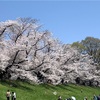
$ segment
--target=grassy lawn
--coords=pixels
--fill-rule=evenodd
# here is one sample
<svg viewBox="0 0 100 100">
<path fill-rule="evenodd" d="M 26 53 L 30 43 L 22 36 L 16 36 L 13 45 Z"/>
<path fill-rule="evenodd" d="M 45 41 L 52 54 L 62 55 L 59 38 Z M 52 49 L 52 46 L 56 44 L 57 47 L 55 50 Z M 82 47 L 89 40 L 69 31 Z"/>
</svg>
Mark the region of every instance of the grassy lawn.
<svg viewBox="0 0 100 100">
<path fill-rule="evenodd" d="M 0 82 L 0 100 L 6 100 L 6 96 L 5 95 L 7 90 L 9 89 L 11 91 L 15 91 L 17 95 L 17 100 L 57 100 L 58 96 L 61 95 L 63 99 L 64 100 L 66 100 L 64 99 L 72 96 L 75 96 L 77 100 L 83 100 L 84 97 L 88 97 L 88 100 L 91 100 L 92 96 L 93 98 L 94 92 L 97 96 L 98 95 L 100 94 L 100 88 L 96 87 L 83 86 L 71 84 L 65 85 L 60 85 L 54 86 L 49 84 L 33 85 L 29 84 L 25 82 L 17 81 L 14 82 L 8 81 L 4 82 Z M 54 95 L 55 91 L 58 94 Z"/>
</svg>

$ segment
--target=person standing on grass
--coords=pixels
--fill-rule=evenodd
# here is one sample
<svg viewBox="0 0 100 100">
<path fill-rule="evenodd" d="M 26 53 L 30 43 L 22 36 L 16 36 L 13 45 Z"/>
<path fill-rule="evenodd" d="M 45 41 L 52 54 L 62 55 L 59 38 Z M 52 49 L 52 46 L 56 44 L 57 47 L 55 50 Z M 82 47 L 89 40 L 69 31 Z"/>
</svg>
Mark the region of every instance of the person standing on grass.
<svg viewBox="0 0 100 100">
<path fill-rule="evenodd" d="M 14 95 L 13 97 L 14 92 L 12 92 L 11 99 L 12 100 L 14 100 Z"/>
<path fill-rule="evenodd" d="M 8 90 L 6 94 L 6 96 L 7 100 L 11 100 L 10 99 L 11 94 L 9 90 Z"/>
<path fill-rule="evenodd" d="M 16 93 L 14 92 L 12 92 L 12 100 L 16 100 Z"/>
</svg>

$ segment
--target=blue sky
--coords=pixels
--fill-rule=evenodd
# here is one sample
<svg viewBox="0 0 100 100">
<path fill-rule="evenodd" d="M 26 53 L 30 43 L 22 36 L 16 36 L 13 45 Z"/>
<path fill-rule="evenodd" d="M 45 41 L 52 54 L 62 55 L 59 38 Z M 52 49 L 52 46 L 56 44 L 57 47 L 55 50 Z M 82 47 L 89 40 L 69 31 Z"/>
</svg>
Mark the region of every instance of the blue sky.
<svg viewBox="0 0 100 100">
<path fill-rule="evenodd" d="M 58 0 L 52 1 L 41 1 L 26 1 L 22 0 L 24 1 L 0 1 L 0 21 L 13 20 L 20 17 L 29 17 L 34 18 L 39 20 L 39 23 L 43 25 L 43 29 L 46 29 L 53 33 L 53 35 L 54 37 L 59 39 L 63 43 L 72 43 L 76 41 L 80 41 L 88 36 L 91 36 L 100 39 L 100 1 L 74 1 L 76 0 L 70 1 L 56 1 Z"/>
</svg>

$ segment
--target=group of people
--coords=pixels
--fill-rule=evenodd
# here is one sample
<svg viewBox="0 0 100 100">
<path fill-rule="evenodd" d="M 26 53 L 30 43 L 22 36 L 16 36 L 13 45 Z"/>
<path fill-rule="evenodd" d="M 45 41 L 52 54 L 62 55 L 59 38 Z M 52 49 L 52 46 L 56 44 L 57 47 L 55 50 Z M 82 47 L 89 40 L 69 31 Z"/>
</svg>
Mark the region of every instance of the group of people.
<svg viewBox="0 0 100 100">
<path fill-rule="evenodd" d="M 91 100 L 100 100 L 100 95 L 96 96 L 95 93 L 92 99 L 91 97 Z M 67 98 L 64 100 L 75 100 L 77 99 L 73 96 L 70 97 L 72 98 Z M 59 95 L 58 100 L 62 100 L 62 97 L 60 96 Z M 88 100 L 87 96 L 86 98 L 85 96 L 83 100 Z"/>
<path fill-rule="evenodd" d="M 8 90 L 6 94 L 6 96 L 7 100 L 11 100 L 9 99 L 13 100 L 16 100 L 16 94 L 17 93 L 13 92 L 12 93 Z"/>
<path fill-rule="evenodd" d="M 9 90 L 6 92 L 6 96 L 7 100 L 11 100 L 9 99 L 13 100 L 16 100 L 16 93 L 14 92 L 11 93 Z M 96 96 L 95 93 L 92 100 L 100 100 L 100 95 L 98 96 Z M 75 100 L 77 99 L 73 96 L 70 97 L 72 98 L 67 98 L 64 100 Z M 62 100 L 62 97 L 60 96 L 59 95 L 58 100 Z M 84 97 L 84 100 L 88 100 L 87 97 Z"/>
<path fill-rule="evenodd" d="M 100 100 L 100 95 L 98 95 L 98 96 L 94 94 L 93 98 L 90 99 L 93 100 Z M 84 97 L 84 100 L 88 100 L 88 98 L 86 97 Z"/>
<path fill-rule="evenodd" d="M 100 95 L 96 96 L 94 93 L 93 100 L 100 100 Z"/>
<path fill-rule="evenodd" d="M 67 98 L 64 100 L 75 100 L 77 99 L 73 96 L 70 97 L 72 98 Z M 60 96 L 59 95 L 58 100 L 62 100 L 62 97 Z"/>
</svg>

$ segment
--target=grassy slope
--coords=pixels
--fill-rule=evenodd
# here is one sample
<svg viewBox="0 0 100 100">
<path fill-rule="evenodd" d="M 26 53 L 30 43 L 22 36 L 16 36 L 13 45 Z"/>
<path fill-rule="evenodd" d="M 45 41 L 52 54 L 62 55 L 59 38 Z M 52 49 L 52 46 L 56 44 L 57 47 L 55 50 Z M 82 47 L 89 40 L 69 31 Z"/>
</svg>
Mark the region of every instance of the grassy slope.
<svg viewBox="0 0 100 100">
<path fill-rule="evenodd" d="M 60 85 L 56 86 L 44 84 L 38 85 L 31 85 L 27 83 L 23 82 L 11 82 L 7 81 L 5 82 L 0 82 L 0 100 L 6 100 L 6 99 L 5 95 L 7 90 L 9 89 L 11 91 L 15 91 L 17 94 L 17 100 L 57 100 L 58 96 L 61 95 L 63 99 L 63 100 L 67 97 L 71 97 L 72 95 L 76 97 L 77 99 L 78 100 L 83 100 L 83 99 L 86 95 L 89 99 L 87 100 L 91 100 L 91 97 L 92 99 L 94 92 L 97 95 L 99 95 L 100 91 L 100 88 L 94 87 L 85 86 L 73 85 L 72 84 L 68 85 Z M 56 90 L 57 94 L 58 95 L 54 95 L 53 92 L 55 92 Z M 12 84 L 13 86 L 10 85 Z M 82 94 L 81 92 L 82 89 Z"/>
</svg>

